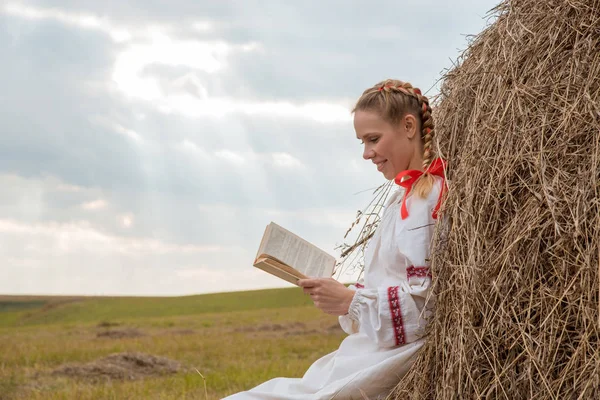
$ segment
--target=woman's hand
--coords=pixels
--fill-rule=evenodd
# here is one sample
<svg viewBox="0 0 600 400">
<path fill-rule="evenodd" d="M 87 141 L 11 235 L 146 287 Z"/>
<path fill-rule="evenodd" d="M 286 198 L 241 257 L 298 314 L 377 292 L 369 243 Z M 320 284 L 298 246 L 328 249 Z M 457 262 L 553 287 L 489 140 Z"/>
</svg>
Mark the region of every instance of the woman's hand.
<svg viewBox="0 0 600 400">
<path fill-rule="evenodd" d="M 305 294 L 309 294 L 316 307 L 320 309 L 325 313 L 338 316 L 347 314 L 350 305 L 355 293 L 355 291 L 346 287 L 341 283 L 332 278 L 311 278 L 307 279 L 302 279 L 297 282 L 298 286 L 302 287 Z"/>
</svg>

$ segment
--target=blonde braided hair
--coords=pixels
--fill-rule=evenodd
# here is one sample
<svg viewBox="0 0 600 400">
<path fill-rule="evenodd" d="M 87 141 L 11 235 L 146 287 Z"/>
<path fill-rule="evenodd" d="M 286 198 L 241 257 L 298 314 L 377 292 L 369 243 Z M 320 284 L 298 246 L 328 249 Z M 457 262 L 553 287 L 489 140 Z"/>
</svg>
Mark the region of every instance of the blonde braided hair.
<svg viewBox="0 0 600 400">
<path fill-rule="evenodd" d="M 427 171 L 435 157 L 435 151 L 433 147 L 434 125 L 428 98 L 421 93 L 420 89 L 413 87 L 410 83 L 391 79 L 387 79 L 365 90 L 352 111 L 353 113 L 359 110 L 378 112 L 385 120 L 394 125 L 398 124 L 407 113 L 414 115 L 420 122 L 421 133 L 420 137 L 423 147 L 423 170 Z M 433 187 L 434 177 L 426 171 L 413 186 L 414 193 L 423 198 L 427 197 Z"/>
</svg>

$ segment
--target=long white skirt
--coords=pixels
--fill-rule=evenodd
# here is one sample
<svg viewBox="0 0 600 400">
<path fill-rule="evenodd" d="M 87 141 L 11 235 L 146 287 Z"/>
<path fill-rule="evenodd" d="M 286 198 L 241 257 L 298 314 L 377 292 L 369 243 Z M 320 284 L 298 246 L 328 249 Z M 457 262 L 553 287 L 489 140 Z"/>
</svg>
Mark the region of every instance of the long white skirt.
<svg viewBox="0 0 600 400">
<path fill-rule="evenodd" d="M 339 349 L 321 358 L 313 363 L 302 378 L 276 378 L 268 381 L 248 391 L 238 393 L 225 398 L 227 400 L 324 400 L 335 399 L 339 400 L 358 399 L 363 400 L 365 397 L 372 400 L 386 397 L 414 362 L 419 349 L 424 345 L 424 339 L 404 345 L 390 348 L 379 348 L 364 333 L 361 332 L 347 336 L 342 342 Z"/>
</svg>

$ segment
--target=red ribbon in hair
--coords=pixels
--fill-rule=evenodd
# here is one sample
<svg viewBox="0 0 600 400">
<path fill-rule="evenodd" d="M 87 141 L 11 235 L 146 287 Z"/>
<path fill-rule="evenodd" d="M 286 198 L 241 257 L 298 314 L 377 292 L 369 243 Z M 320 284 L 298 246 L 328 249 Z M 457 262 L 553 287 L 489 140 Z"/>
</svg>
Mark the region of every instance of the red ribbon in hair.
<svg viewBox="0 0 600 400">
<path fill-rule="evenodd" d="M 414 183 L 425 173 L 441 177 L 442 179 L 442 189 L 439 196 L 438 201 L 431 216 L 435 219 L 437 219 L 439 209 L 441 205 L 442 198 L 446 188 L 444 169 L 445 171 L 446 162 L 440 158 L 435 158 L 425 172 L 417 170 L 406 170 L 399 173 L 394 180 L 396 184 L 406 189 L 402 202 L 401 211 L 401 217 L 404 221 L 408 216 L 408 212 L 406 204 L 406 200 L 411 190 Z"/>
</svg>

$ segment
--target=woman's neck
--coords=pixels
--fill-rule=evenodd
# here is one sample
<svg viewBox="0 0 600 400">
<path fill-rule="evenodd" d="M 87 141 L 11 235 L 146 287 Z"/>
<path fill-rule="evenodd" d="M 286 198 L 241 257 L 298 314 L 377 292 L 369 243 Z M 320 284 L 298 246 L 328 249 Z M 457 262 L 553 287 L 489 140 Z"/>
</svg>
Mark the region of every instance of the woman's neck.
<svg viewBox="0 0 600 400">
<path fill-rule="evenodd" d="M 413 157 L 409 165 L 409 170 L 414 170 L 423 171 L 423 158 L 422 156 L 420 157 Z"/>
</svg>

